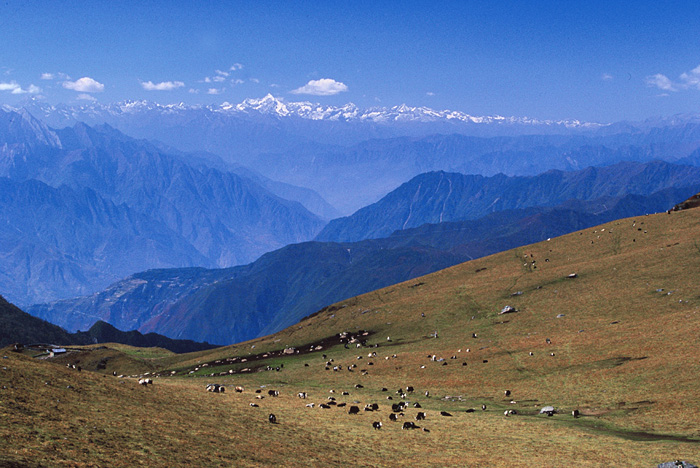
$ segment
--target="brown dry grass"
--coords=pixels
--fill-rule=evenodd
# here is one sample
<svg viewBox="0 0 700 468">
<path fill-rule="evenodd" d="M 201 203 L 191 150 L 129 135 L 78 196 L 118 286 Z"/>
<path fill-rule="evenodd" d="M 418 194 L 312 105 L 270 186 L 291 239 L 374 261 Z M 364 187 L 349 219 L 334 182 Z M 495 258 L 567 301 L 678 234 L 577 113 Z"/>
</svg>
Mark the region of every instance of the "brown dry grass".
<svg viewBox="0 0 700 468">
<path fill-rule="evenodd" d="M 261 364 L 284 365 L 283 370 L 221 377 L 157 378 L 154 387 L 142 388 L 132 380 L 73 370 L 6 352 L 0 384 L 9 387 L 0 393 L 0 463 L 23 463 L 29 466 L 348 466 L 650 466 L 677 458 L 700 462 L 700 431 L 696 422 L 700 404 L 697 393 L 700 292 L 700 254 L 695 246 L 700 239 L 700 210 L 628 219 L 460 265 L 423 278 L 353 298 L 277 334 L 235 346 L 181 356 L 131 355 L 121 363 L 131 372 L 178 369 L 178 376 L 204 362 L 307 344 L 342 331 L 372 330 L 370 342 L 379 348 L 347 349 L 340 345 L 306 355 L 269 359 Z M 420 402 L 429 419 L 418 424 L 431 432 L 400 430 L 400 423 L 389 422 L 390 403 L 400 401 L 393 391 L 410 384 L 417 390 L 410 400 Z M 325 401 L 333 388 L 339 401 L 379 402 L 380 412 L 350 416 L 343 408 L 307 409 L 304 403 Z M 321 353 L 344 366 L 358 364 L 354 372 L 326 371 Z M 255 400 L 252 388 L 279 388 L 281 397 Z M 209 380 L 229 385 L 229 394 L 214 394 L 203 391 Z M 538 408 L 552 404 L 563 412 L 551 418 L 537 415 Z M 517 314 L 497 315 L 506 303 L 519 308 Z M 567 412 L 578 407 L 585 416 L 574 420 Z M 232 394 L 232 385 L 245 385 L 246 393 Z M 385 423 L 381 431 L 371 430 L 373 419 Z M 277 414 L 279 425 L 266 422 L 269 412 Z M 446 359 L 447 366 L 426 357 L 433 354 Z M 311 398 L 302 401 L 293 395 L 306 390 Z M 505 418 L 503 410 L 513 408 L 520 414 Z M 488 411 L 463 412 L 487 403 Z M 454 414 L 452 418 L 438 416 L 441 409 Z M 405 412 L 408 420 L 419 410 L 411 408 Z M 368 352 L 378 352 L 369 367 Z M 505 399 L 503 389 L 511 389 L 512 397 Z M 428 337 L 437 329 L 439 339 Z"/>
</svg>

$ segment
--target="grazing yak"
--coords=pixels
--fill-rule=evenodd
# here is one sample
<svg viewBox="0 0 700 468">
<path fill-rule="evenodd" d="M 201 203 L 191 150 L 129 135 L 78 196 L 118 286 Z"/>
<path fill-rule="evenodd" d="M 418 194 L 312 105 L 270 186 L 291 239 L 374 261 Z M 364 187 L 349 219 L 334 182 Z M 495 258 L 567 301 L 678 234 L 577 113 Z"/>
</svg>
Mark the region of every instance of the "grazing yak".
<svg viewBox="0 0 700 468">
<path fill-rule="evenodd" d="M 389 416 L 390 420 L 394 422 L 398 421 L 397 420 L 397 415 L 395 413 L 391 413 Z"/>
<path fill-rule="evenodd" d="M 244 392 L 244 387 L 240 386 L 236 386 L 234 389 L 234 390 L 236 393 L 240 393 Z"/>
<path fill-rule="evenodd" d="M 382 423 L 378 421 L 376 421 L 372 423 L 373 428 L 376 430 L 380 430 L 382 426 Z"/>
<path fill-rule="evenodd" d="M 415 423 L 411 421 L 408 421 L 403 423 L 402 429 L 417 429 L 419 428 Z"/>
<path fill-rule="evenodd" d="M 277 423 L 276 416 L 272 413 L 270 413 L 268 417 L 268 421 L 273 424 L 275 424 Z"/>
<path fill-rule="evenodd" d="M 426 414 L 423 412 L 418 412 L 415 417 L 416 420 L 424 420 L 426 418 Z"/>
<path fill-rule="evenodd" d="M 305 392 L 299 392 L 298 395 L 298 397 L 302 399 L 306 399 L 307 397 L 307 393 Z"/>
<path fill-rule="evenodd" d="M 378 411 L 379 407 L 377 403 L 371 403 L 373 404 L 369 404 L 365 405 L 364 410 L 365 411 Z"/>
<path fill-rule="evenodd" d="M 276 397 L 279 396 L 279 391 L 275 390 L 268 390 L 268 395 L 272 397 Z"/>
<path fill-rule="evenodd" d="M 352 405 L 354 406 L 350 406 L 348 413 L 349 414 L 359 414 L 360 410 L 358 406 Z"/>
<path fill-rule="evenodd" d="M 207 384 L 206 389 L 208 392 L 221 393 L 225 392 L 225 388 L 221 385 L 217 384 Z"/>
</svg>

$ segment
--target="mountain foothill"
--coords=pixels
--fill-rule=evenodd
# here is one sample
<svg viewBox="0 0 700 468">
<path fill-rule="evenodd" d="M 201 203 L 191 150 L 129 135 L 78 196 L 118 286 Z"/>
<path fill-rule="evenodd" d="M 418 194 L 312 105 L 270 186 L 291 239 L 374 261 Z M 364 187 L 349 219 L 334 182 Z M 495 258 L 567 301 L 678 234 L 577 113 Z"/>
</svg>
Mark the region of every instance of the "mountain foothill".
<svg viewBox="0 0 700 468">
<path fill-rule="evenodd" d="M 304 105 L 281 107 L 267 98 L 224 109 L 151 106 L 146 103 L 86 109 L 44 106 L 34 101 L 24 108 L 0 110 L 0 293 L 32 314 L 73 332 L 104 322 L 121 329 L 160 334 L 172 338 L 229 344 L 276 332 L 333 303 L 474 259 L 628 216 L 665 211 L 700 191 L 700 125 L 693 121 L 623 123 L 608 125 L 556 122 L 449 119 L 413 109 L 393 109 L 381 118 L 360 118 L 350 109 L 303 114 Z"/>
</svg>

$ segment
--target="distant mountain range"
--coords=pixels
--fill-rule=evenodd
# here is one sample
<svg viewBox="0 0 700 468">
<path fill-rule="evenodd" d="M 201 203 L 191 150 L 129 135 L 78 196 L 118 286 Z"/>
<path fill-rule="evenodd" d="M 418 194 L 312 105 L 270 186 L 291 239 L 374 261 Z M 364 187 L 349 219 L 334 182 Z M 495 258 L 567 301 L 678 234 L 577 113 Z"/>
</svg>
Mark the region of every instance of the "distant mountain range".
<svg viewBox="0 0 700 468">
<path fill-rule="evenodd" d="M 606 216 L 643 214 L 645 210 L 666 209 L 697 191 L 700 144 L 700 118 L 690 115 L 648 122 L 606 124 L 499 117 L 475 117 L 463 113 L 405 106 L 369 109 L 286 102 L 268 95 L 260 99 L 216 106 L 161 105 L 143 101 L 113 104 L 51 105 L 32 99 L 21 108 L 0 110 L 0 289 L 15 304 L 46 303 L 30 310 L 71 329 L 84 329 L 101 319 L 125 329 L 154 330 L 173 336 L 228 343 L 277 329 L 333 301 L 505 248 L 600 222 Z M 666 206 L 665 192 L 676 197 Z M 79 295 L 79 299 L 55 302 Z"/>
<path fill-rule="evenodd" d="M 600 168 L 590 168 L 580 171 L 567 172 L 552 170 L 534 177 L 508 177 L 502 174 L 491 177 L 440 172 L 422 174 L 412 179 L 387 195 L 378 202 L 362 209 L 350 216 L 333 220 L 315 238 L 319 241 L 348 242 L 385 237 L 398 230 L 417 227 L 427 223 L 477 219 L 494 212 L 534 207 L 556 206 L 570 200 L 591 200 L 606 197 L 618 197 L 630 194 L 647 195 L 666 188 L 688 187 L 700 183 L 700 167 L 674 165 L 660 161 L 646 163 L 622 163 Z"/>
<path fill-rule="evenodd" d="M 95 295 L 29 307 L 29 312 L 72 330 L 87 327 L 96 320 L 105 320 L 122 328 L 136 328 L 143 332 L 154 331 L 175 338 L 185 338 L 227 344 L 274 332 L 292 324 L 328 304 L 441 269 L 471 259 L 556 236 L 618 218 L 667 210 L 677 202 L 700 190 L 700 178 L 692 186 L 664 189 L 649 195 L 615 195 L 588 201 L 572 200 L 554 207 L 535 207 L 498 211 L 480 219 L 432 224 L 397 231 L 385 238 L 352 242 L 309 242 L 288 246 L 265 255 L 250 265 L 222 270 L 189 269 L 157 270 L 136 274 Z"/>
<path fill-rule="evenodd" d="M 107 124 L 131 136 L 161 142 L 184 151 L 214 153 L 226 164 L 246 167 L 274 181 L 314 190 L 339 213 L 346 215 L 378 200 L 387 193 L 420 173 L 439 170 L 489 176 L 501 173 L 508 175 L 535 175 L 551 169 L 574 170 L 626 161 L 646 162 L 657 159 L 678 163 L 698 164 L 696 151 L 700 148 L 700 117 L 692 115 L 646 121 L 602 124 L 572 120 L 557 121 L 499 116 L 474 116 L 459 112 L 406 106 L 361 109 L 352 104 L 336 107 L 307 102 L 288 102 L 268 95 L 260 99 L 249 99 L 237 104 L 226 103 L 212 106 L 164 105 L 143 101 L 109 104 L 49 105 L 37 99 L 25 101 L 23 109 L 50 125 L 59 128 L 83 122 L 93 126 Z M 332 211 L 313 211 L 328 219 Z"/>
<path fill-rule="evenodd" d="M 81 123 L 59 130 L 52 130 L 24 111 L 20 113 L 0 111 L 0 228 L 0 289 L 15 302 L 22 304 L 59 298 L 98 290 L 131 273 L 154 267 L 196 266 L 223 267 L 248 263 L 267 251 L 312 238 L 326 223 L 298 203 L 280 198 L 249 178 L 211 167 L 200 158 L 177 152 L 168 153 L 145 141 L 135 140 L 108 126 L 93 128 Z M 293 187 L 277 185 L 276 190 L 292 191 Z M 274 183 L 261 177 L 262 182 L 269 185 Z"/>
<path fill-rule="evenodd" d="M 87 332 L 70 333 L 62 328 L 27 314 L 0 296 L 0 348 L 17 342 L 23 345 L 36 344 L 41 344 L 61 346 L 72 345 L 84 345 L 102 343 L 118 343 L 141 347 L 161 347 L 177 353 L 184 353 L 211 349 L 216 346 L 205 343 L 199 343 L 188 340 L 175 340 L 153 333 L 144 335 L 136 331 L 123 332 L 102 321 L 96 322 Z"/>
<path fill-rule="evenodd" d="M 127 101 L 110 104 L 91 102 L 79 105 L 50 105 L 40 100 L 32 99 L 25 101 L 22 106 L 51 125 L 57 127 L 72 125 L 78 122 L 93 123 L 108 123 L 108 119 L 130 118 L 137 115 L 154 114 L 173 116 L 198 113 L 212 117 L 216 115 L 246 120 L 270 118 L 283 119 L 299 119 L 315 121 L 387 125 L 418 123 L 423 124 L 436 123 L 449 125 L 456 129 L 459 125 L 515 127 L 514 131 L 522 133 L 547 133 L 553 130 L 559 133 L 564 129 L 598 129 L 607 125 L 576 120 L 547 120 L 525 117 L 483 116 L 473 116 L 463 112 L 448 110 L 437 110 L 425 107 L 414 107 L 404 104 L 391 107 L 374 107 L 362 109 L 351 103 L 338 107 L 305 101 L 299 102 L 285 101 L 268 94 L 261 99 L 249 98 L 237 104 L 226 102 L 219 105 L 187 105 L 183 103 L 164 105 L 148 101 Z"/>
</svg>

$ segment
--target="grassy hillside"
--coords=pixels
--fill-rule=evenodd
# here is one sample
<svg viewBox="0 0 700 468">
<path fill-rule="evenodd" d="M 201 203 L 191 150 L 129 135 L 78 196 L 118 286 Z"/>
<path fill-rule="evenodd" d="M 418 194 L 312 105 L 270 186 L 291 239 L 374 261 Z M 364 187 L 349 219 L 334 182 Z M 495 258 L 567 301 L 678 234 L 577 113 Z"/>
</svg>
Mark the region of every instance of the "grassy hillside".
<svg viewBox="0 0 700 468">
<path fill-rule="evenodd" d="M 700 462 L 700 431 L 696 422 L 700 404 L 697 393 L 700 292 L 696 271 L 700 271 L 700 210 L 692 210 L 626 219 L 484 258 L 338 303 L 275 335 L 229 347 L 185 355 L 154 357 L 147 362 L 157 371 L 154 385 L 144 388 L 131 379 L 74 371 L 5 351 L 0 386 L 5 386 L 0 401 L 0 434 L 8 449 L 0 451 L 0 462 L 39 466 L 107 464 L 114 466 L 194 464 L 212 466 L 592 466 L 650 466 L 677 459 Z M 391 404 L 401 401 L 397 388 L 416 387 L 404 400 L 412 402 L 397 422 L 390 422 Z M 367 347 L 345 346 L 336 333 L 366 331 Z M 428 415 L 417 430 L 401 430 L 402 421 L 412 421 L 420 410 Z M 348 415 L 349 406 L 379 403 L 379 411 Z M 225 394 L 206 393 L 204 386 L 211 381 L 229 386 Z M 319 409 L 330 395 L 348 406 Z M 545 404 L 560 411 L 552 417 L 537 414 Z M 518 312 L 499 315 L 505 305 L 515 306 Z M 280 352 L 291 345 L 301 352 L 287 355 Z M 281 391 L 278 398 L 266 396 L 269 388 Z M 277 415 L 278 425 L 267 422 L 269 412 Z M 265 399 L 255 399 L 254 389 L 261 387 Z M 382 421 L 382 430 L 372 430 L 371 421 Z M 295 397 L 300 390 L 310 394 L 306 401 Z M 234 384 L 246 387 L 244 393 L 233 393 Z M 313 343 L 323 348 L 308 352 Z"/>
</svg>

